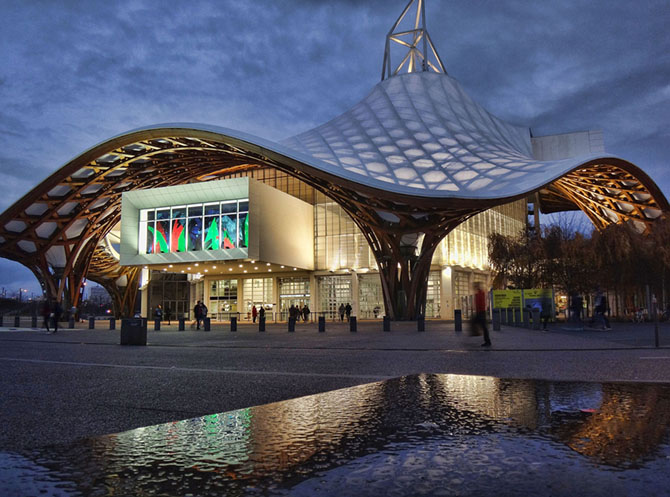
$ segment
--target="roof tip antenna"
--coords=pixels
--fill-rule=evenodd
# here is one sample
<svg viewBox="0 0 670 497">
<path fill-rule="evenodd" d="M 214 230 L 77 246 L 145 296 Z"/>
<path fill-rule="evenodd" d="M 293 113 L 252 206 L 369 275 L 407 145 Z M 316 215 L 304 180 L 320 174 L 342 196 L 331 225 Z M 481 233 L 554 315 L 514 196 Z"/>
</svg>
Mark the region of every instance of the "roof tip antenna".
<svg viewBox="0 0 670 497">
<path fill-rule="evenodd" d="M 404 10 L 386 36 L 386 40 L 382 72 L 382 81 L 393 76 L 403 73 L 420 72 L 433 72 L 447 74 L 443 64 L 431 40 L 426 28 L 425 15 L 425 0 L 410 0 Z M 394 65 L 391 60 L 392 47 L 402 46 L 405 51 L 399 65 Z M 414 5 L 415 11 L 411 10 Z M 409 15 L 410 11 L 415 12 Z"/>
</svg>

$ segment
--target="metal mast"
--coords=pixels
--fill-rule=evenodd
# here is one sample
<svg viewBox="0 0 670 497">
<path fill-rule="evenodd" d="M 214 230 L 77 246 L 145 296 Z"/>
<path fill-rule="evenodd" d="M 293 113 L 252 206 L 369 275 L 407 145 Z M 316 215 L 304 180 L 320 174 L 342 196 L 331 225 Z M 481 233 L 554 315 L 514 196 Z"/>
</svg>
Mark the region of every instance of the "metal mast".
<svg viewBox="0 0 670 497">
<path fill-rule="evenodd" d="M 405 8 L 387 35 L 383 63 L 382 80 L 401 73 L 408 72 L 433 71 L 439 73 L 446 73 L 444 66 L 431 40 L 426 28 L 424 0 L 410 0 Z M 395 67 L 391 60 L 392 47 L 403 46 L 406 51 L 399 64 Z M 408 27 L 400 27 L 406 17 L 410 21 L 403 23 Z M 415 7 L 414 15 L 409 14 L 413 6 Z M 414 22 L 409 24 L 413 16 Z"/>
</svg>

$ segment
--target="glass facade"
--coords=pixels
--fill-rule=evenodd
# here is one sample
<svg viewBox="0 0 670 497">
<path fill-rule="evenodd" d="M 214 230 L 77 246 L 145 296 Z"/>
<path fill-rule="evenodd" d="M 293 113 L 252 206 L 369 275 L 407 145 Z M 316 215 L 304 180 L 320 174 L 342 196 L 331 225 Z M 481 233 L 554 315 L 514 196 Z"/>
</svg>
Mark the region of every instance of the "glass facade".
<svg viewBox="0 0 670 497">
<path fill-rule="evenodd" d="M 383 317 L 385 310 L 380 276 L 376 273 L 371 274 L 364 274 L 358 275 L 359 293 L 359 317 L 364 318 L 368 318 Z"/>
<path fill-rule="evenodd" d="M 341 304 L 352 303 L 351 280 L 351 275 L 335 275 L 331 276 L 324 276 L 316 278 L 319 290 L 318 295 L 319 299 L 318 310 L 326 313 L 327 317 L 334 318 L 337 316 L 337 310 Z"/>
<path fill-rule="evenodd" d="M 310 285 L 309 278 L 301 277 L 291 277 L 287 278 L 279 278 L 279 300 L 280 312 L 284 313 L 289 309 L 291 305 L 302 307 L 305 303 L 309 304 L 310 298 Z"/>
<path fill-rule="evenodd" d="M 348 214 L 336 203 L 321 193 L 317 193 L 314 209 L 315 263 L 317 269 L 337 270 L 342 269 L 377 268 L 376 261 L 364 236 Z"/>
<path fill-rule="evenodd" d="M 227 279 L 225 280 L 214 280 L 209 282 L 210 297 L 209 304 L 209 315 L 212 319 L 219 320 L 229 319 L 230 315 L 238 312 L 238 279 Z"/>
<path fill-rule="evenodd" d="M 243 292 L 245 304 L 245 312 L 250 313 L 254 305 L 259 306 L 274 303 L 273 278 L 249 278 L 244 280 L 243 281 Z"/>
<path fill-rule="evenodd" d="M 488 256 L 488 235 L 494 233 L 500 233 L 507 236 L 517 236 L 525 226 L 527 215 L 526 200 L 521 200 L 490 209 L 474 216 L 457 227 L 443 239 L 434 254 L 432 264 L 444 266 L 458 266 L 476 269 L 485 270 L 489 269 Z"/>
<path fill-rule="evenodd" d="M 168 316 L 174 321 L 182 317 L 189 319 L 190 315 L 189 283 L 186 275 L 154 271 L 151 275 L 151 279 L 149 285 L 149 315 L 153 316 L 154 311 L 158 305 L 161 305 L 163 312 L 163 318 L 167 320 Z"/>
<path fill-rule="evenodd" d="M 333 200 L 301 181 L 275 169 L 258 167 L 218 178 L 249 177 L 313 205 L 314 216 L 314 265 L 316 288 L 310 288 L 310 278 L 303 274 L 294 277 L 254 278 L 216 281 L 210 291 L 210 311 L 213 318 L 226 319 L 226 313 L 237 312 L 248 313 L 253 306 L 276 304 L 275 312 L 281 313 L 293 305 L 305 305 L 316 291 L 315 312 L 323 312 L 335 317 L 340 304 L 358 302 L 358 316 L 364 319 L 383 316 L 384 311 L 383 296 L 375 259 L 362 232 L 345 211 Z M 451 308 L 461 308 L 467 317 L 471 308 L 472 283 L 480 279 L 486 281 L 488 268 L 488 235 L 494 232 L 515 236 L 523 229 L 527 220 L 527 207 L 525 199 L 487 210 L 462 223 L 441 241 L 434 254 L 427 287 L 426 316 L 448 318 Z M 248 247 L 249 232 L 248 199 L 146 209 L 140 211 L 140 248 L 145 254 L 205 250 L 209 251 Z M 322 274 L 328 272 L 346 270 L 357 270 L 358 295 L 352 295 L 351 274 Z M 441 269 L 452 267 L 451 288 L 441 289 Z M 449 298 L 447 310 L 440 306 Z"/>
<path fill-rule="evenodd" d="M 193 204 L 140 210 L 139 237 L 139 254 L 150 254 L 207 250 L 221 250 L 248 247 L 249 227 L 248 199 L 198 204 Z"/>
<path fill-rule="evenodd" d="M 440 317 L 440 294 L 441 278 L 440 271 L 430 271 L 429 276 L 427 290 L 425 318 L 435 318 Z"/>
</svg>

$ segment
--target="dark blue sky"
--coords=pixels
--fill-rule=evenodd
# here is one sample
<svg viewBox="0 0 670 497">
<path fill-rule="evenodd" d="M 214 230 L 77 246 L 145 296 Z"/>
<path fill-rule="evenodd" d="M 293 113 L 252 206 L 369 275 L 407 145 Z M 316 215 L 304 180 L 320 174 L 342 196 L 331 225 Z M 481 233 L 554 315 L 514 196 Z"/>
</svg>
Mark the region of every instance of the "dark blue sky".
<svg viewBox="0 0 670 497">
<path fill-rule="evenodd" d="M 380 79 L 385 35 L 406 4 L 405 0 L 355 1 L 157 1 L 143 0 L 91 1 L 0 0 L 0 181 L 3 185 L 1 212 L 62 165 L 94 144 L 130 129 L 163 122 L 199 122 L 237 129 L 271 139 L 280 139 L 313 127 L 339 114 L 363 98 Z M 670 5 L 667 0 L 615 1 L 591 0 L 532 1 L 528 0 L 427 0 L 428 31 L 450 75 L 460 81 L 473 98 L 502 119 L 531 127 L 535 135 L 602 128 L 607 152 L 628 159 L 646 170 L 668 196 L 670 183 L 666 160 L 670 153 L 670 35 Z M 18 264 L 0 261 L 0 285 L 12 292 L 25 285 L 36 291 L 38 287 L 32 275 Z"/>
</svg>

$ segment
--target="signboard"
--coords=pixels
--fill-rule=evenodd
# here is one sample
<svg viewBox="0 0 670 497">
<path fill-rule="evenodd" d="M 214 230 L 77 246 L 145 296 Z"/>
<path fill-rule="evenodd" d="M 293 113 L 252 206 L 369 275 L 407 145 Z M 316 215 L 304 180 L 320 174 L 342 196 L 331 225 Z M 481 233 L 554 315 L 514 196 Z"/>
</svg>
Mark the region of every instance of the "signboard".
<svg viewBox="0 0 670 497">
<path fill-rule="evenodd" d="M 522 306 L 523 294 L 522 290 L 493 290 L 493 308 L 521 308 Z"/>
</svg>

